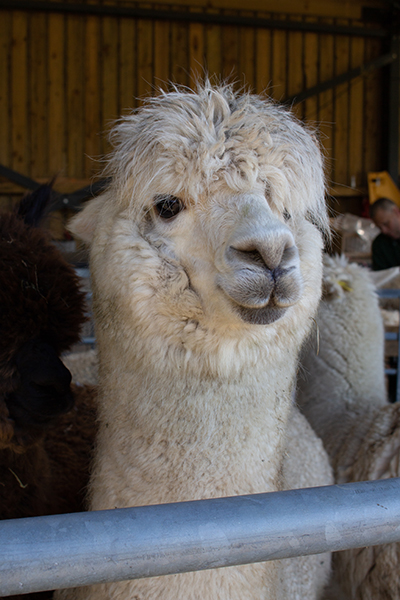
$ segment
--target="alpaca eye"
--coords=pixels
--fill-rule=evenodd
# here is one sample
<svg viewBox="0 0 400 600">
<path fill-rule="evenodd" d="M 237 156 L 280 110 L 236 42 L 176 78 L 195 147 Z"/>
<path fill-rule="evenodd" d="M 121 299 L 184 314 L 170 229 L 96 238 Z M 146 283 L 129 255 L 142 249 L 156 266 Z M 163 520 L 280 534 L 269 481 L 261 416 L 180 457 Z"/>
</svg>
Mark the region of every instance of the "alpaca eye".
<svg viewBox="0 0 400 600">
<path fill-rule="evenodd" d="M 162 219 L 170 219 L 176 216 L 180 212 L 184 209 L 184 205 L 180 199 L 172 195 L 159 195 L 154 198 L 154 206 L 157 213 Z"/>
<path fill-rule="evenodd" d="M 291 218 L 291 216 L 289 212 L 285 209 L 283 213 L 283 217 L 285 222 L 289 221 Z"/>
</svg>

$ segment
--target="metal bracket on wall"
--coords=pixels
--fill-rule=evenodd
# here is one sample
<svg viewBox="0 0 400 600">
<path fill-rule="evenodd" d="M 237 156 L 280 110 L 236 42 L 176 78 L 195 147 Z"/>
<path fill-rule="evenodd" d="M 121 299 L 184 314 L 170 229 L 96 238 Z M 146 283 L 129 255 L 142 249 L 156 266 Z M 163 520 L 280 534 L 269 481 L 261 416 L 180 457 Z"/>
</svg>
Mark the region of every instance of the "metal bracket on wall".
<svg viewBox="0 0 400 600">
<path fill-rule="evenodd" d="M 61 194 L 53 189 L 53 199 L 50 207 L 50 211 L 58 210 L 63 208 L 67 208 L 74 211 L 78 211 L 82 208 L 81 205 L 82 201 L 95 196 L 105 189 L 111 179 L 104 179 L 96 181 L 89 185 L 68 194 Z M 33 191 L 39 188 L 41 184 L 36 181 L 13 170 L 5 166 L 0 164 L 0 176 L 9 180 L 26 189 Z"/>
<path fill-rule="evenodd" d="M 283 101 L 284 104 L 289 106 L 297 104 L 311 97 L 335 87 L 374 70 L 381 68 L 390 64 L 397 60 L 398 56 L 394 51 L 383 55 L 374 60 L 359 67 L 350 70 L 329 80 L 328 80 L 292 96 Z"/>
</svg>

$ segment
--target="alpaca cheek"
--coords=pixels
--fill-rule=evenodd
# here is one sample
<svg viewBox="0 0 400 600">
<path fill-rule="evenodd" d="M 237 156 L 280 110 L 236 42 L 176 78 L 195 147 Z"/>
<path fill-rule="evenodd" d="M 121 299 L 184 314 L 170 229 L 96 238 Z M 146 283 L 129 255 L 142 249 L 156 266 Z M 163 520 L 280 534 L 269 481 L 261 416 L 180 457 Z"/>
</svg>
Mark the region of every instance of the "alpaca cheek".
<svg viewBox="0 0 400 600">
<path fill-rule="evenodd" d="M 315 226 L 304 219 L 302 222 L 297 224 L 295 241 L 299 251 L 300 263 L 300 267 L 304 285 L 302 301 L 311 302 L 310 309 L 316 308 L 320 298 L 322 282 L 322 261 L 317 260 L 318 255 L 322 256 L 323 241 L 320 233 Z"/>
</svg>

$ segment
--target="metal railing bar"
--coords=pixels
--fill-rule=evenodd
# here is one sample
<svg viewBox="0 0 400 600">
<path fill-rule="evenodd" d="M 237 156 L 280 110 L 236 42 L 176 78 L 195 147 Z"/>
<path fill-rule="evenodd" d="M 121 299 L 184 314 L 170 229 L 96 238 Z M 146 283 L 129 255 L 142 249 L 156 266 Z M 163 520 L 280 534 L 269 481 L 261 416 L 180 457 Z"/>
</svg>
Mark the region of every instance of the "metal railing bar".
<svg viewBox="0 0 400 600">
<path fill-rule="evenodd" d="M 400 479 L 383 480 L 200 501 L 14 520 L 0 522 L 0 592 L 5 595 L 71 587 L 106 582 L 156 576 L 272 560 L 400 541 Z"/>
</svg>

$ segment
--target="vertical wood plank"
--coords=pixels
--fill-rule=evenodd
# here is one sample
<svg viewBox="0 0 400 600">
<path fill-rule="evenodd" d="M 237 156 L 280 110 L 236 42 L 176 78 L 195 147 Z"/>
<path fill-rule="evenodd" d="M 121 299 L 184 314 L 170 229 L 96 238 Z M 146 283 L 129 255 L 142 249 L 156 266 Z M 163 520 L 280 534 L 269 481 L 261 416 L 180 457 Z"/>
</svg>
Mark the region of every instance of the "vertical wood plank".
<svg viewBox="0 0 400 600">
<path fill-rule="evenodd" d="M 288 95 L 286 86 L 287 72 L 287 34 L 285 31 L 277 30 L 272 31 L 272 81 L 271 94 L 274 99 L 281 101 Z"/>
<path fill-rule="evenodd" d="M 270 89 L 272 76 L 271 71 L 271 30 L 258 28 L 256 34 L 256 52 L 255 56 L 256 74 L 256 92 L 259 93 L 265 92 L 270 93 Z M 270 14 L 260 13 L 258 17 L 266 19 L 270 18 Z"/>
<path fill-rule="evenodd" d="M 291 96 L 301 92 L 304 88 L 303 46 L 303 32 L 290 31 L 287 36 L 288 50 L 288 67 L 287 86 L 286 95 Z M 304 105 L 301 103 L 293 105 L 293 111 L 298 118 L 302 119 Z M 292 17 L 290 21 L 301 21 L 301 17 Z"/>
<path fill-rule="evenodd" d="M 308 89 L 318 84 L 318 34 L 312 33 L 306 33 L 304 36 L 304 88 Z M 316 95 L 305 101 L 303 115 L 305 120 L 312 125 L 314 125 L 317 118 L 318 108 L 318 96 Z M 306 21 L 315 23 L 316 19 L 309 16 Z"/>
<path fill-rule="evenodd" d="M 221 53 L 222 73 L 223 78 L 232 81 L 236 81 L 238 77 L 238 59 L 239 37 L 237 26 L 225 25 L 221 27 L 222 33 Z M 224 14 L 232 14 L 232 11 L 224 11 Z"/>
<path fill-rule="evenodd" d="M 29 31 L 29 55 L 30 89 L 29 123 L 30 127 L 30 173 L 33 178 L 44 178 L 48 177 L 48 160 L 47 162 L 49 140 L 47 138 L 48 129 L 47 124 L 48 106 L 47 99 L 47 55 L 48 51 L 47 42 L 47 15 L 44 13 L 34 13 L 30 15 Z"/>
<path fill-rule="evenodd" d="M 331 89 L 319 94 L 319 112 L 318 116 L 319 124 L 319 136 L 324 152 L 325 160 L 325 173 L 329 185 L 332 184 L 333 176 L 333 146 L 334 138 L 333 115 L 333 90 Z M 332 78 L 334 73 L 334 40 L 333 35 L 320 35 L 318 36 L 319 48 L 319 82 L 322 83 Z M 320 22 L 328 24 L 332 24 L 332 20 L 327 19 Z"/>
<path fill-rule="evenodd" d="M 102 88 L 101 92 L 102 98 L 102 126 L 105 130 L 112 121 L 116 119 L 119 115 L 118 86 L 118 41 L 119 36 L 118 25 L 118 18 L 111 16 L 107 16 L 102 18 L 101 35 L 101 58 L 102 80 Z M 111 0 L 107 0 L 106 4 L 114 5 L 117 2 Z"/>
<path fill-rule="evenodd" d="M 30 175 L 29 166 L 28 106 L 28 73 L 27 50 L 28 20 L 27 14 L 20 11 L 15 11 L 12 15 L 12 40 L 11 63 L 11 86 L 12 126 L 11 138 L 12 144 L 12 160 L 11 164 L 12 168 L 26 175 Z"/>
<path fill-rule="evenodd" d="M 204 76 L 205 54 L 204 26 L 200 23 L 189 23 L 189 50 L 190 54 L 189 65 L 189 73 L 190 75 L 189 84 L 192 89 L 196 89 L 197 82 L 203 79 Z"/>
<path fill-rule="evenodd" d="M 354 182 L 356 186 L 366 185 L 367 182 L 362 172 L 363 168 L 363 134 L 364 130 L 363 123 L 364 112 L 363 99 L 363 80 L 361 76 L 350 82 L 349 123 L 349 169 L 350 183 Z M 364 39 L 355 36 L 351 41 L 350 45 L 351 59 L 351 68 L 355 68 L 361 66 L 364 60 Z"/>
<path fill-rule="evenodd" d="M 67 112 L 67 172 L 69 176 L 78 178 L 83 176 L 84 154 L 84 103 L 83 99 L 84 87 L 83 57 L 84 45 L 84 22 L 81 16 L 71 15 L 66 16 L 67 26 Z"/>
<path fill-rule="evenodd" d="M 140 98 L 141 98 L 151 95 L 153 90 L 153 21 L 146 19 L 139 19 L 137 23 L 137 91 L 140 105 Z M 151 8 L 151 6 L 142 4 L 141 8 Z"/>
<path fill-rule="evenodd" d="M 207 73 L 211 80 L 218 81 L 221 79 L 222 72 L 221 47 L 221 43 L 222 29 L 220 25 L 208 24 L 205 27 L 206 62 L 205 67 Z M 217 12 L 215 10 L 207 12 Z"/>
<path fill-rule="evenodd" d="M 170 56 L 171 62 L 170 66 L 171 80 L 175 83 L 185 85 L 189 85 L 189 41 L 188 28 L 186 24 L 172 21 L 171 26 L 171 52 Z"/>
<path fill-rule="evenodd" d="M 120 21 L 120 45 L 119 54 L 120 86 L 120 100 L 121 112 L 125 113 L 135 107 L 136 103 L 136 22 L 134 19 L 122 18 Z"/>
<path fill-rule="evenodd" d="M 65 31 L 64 27 L 65 23 L 63 14 L 48 14 L 48 99 L 49 113 L 48 117 L 49 139 L 49 175 L 53 176 L 59 173 L 66 173 L 67 166 L 66 147 L 66 104 L 65 100 L 66 94 L 65 67 Z"/>
<path fill-rule="evenodd" d="M 255 32 L 254 28 L 246 27 L 239 27 L 239 64 L 238 68 L 241 84 L 248 88 L 254 92 L 256 86 L 255 63 Z M 247 12 L 241 12 L 242 17 L 254 17 L 253 13 Z"/>
<path fill-rule="evenodd" d="M 376 70 L 366 75 L 364 85 L 364 172 L 367 174 L 372 171 L 384 170 L 386 167 L 383 154 L 382 136 L 384 119 L 382 97 L 382 70 Z M 382 44 L 379 40 L 369 39 L 365 39 L 365 62 L 369 62 L 381 55 L 383 51 Z"/>
<path fill-rule="evenodd" d="M 11 165 L 10 131 L 11 117 L 10 69 L 11 51 L 11 11 L 3 11 L 0 20 L 0 80 L 2 84 L 0 87 L 0 117 L 1 121 L 0 132 L 0 162 L 7 166 Z"/>
<path fill-rule="evenodd" d="M 92 160 L 97 158 L 101 155 L 102 149 L 101 93 L 100 52 L 100 19 L 95 16 L 88 15 L 85 20 L 84 28 L 85 32 L 84 75 L 84 113 L 85 117 L 84 121 L 85 129 L 84 152 L 84 177 L 90 178 L 98 169 L 98 165 Z"/>
<path fill-rule="evenodd" d="M 349 83 L 345 83 L 336 87 L 334 92 L 335 104 L 334 114 L 335 124 L 334 155 L 335 155 L 334 172 L 335 184 L 350 185 L 349 168 L 348 140 L 349 122 Z M 335 38 L 335 75 L 339 75 L 349 70 L 350 60 L 350 42 L 348 36 L 338 35 Z M 337 25 L 348 25 L 348 20 L 338 20 Z"/>
<path fill-rule="evenodd" d="M 165 92 L 168 88 L 168 82 L 171 78 L 170 71 L 170 54 L 171 50 L 170 41 L 170 31 L 171 25 L 170 21 L 164 21 L 156 20 L 154 23 L 154 83 L 157 89 L 163 89 Z M 162 5 L 158 6 L 155 8 L 162 8 Z"/>
<path fill-rule="evenodd" d="M 118 91 L 119 85 L 119 75 L 118 66 L 119 60 L 118 43 L 118 18 L 111 16 L 104 16 L 101 20 L 101 42 L 100 46 L 101 50 L 100 58 L 101 72 L 101 128 L 103 133 L 101 137 L 102 143 L 102 153 L 107 154 L 110 150 L 107 133 L 112 124 L 119 115 L 120 110 L 119 105 Z M 104 0 L 103 4 L 114 5 L 118 3 L 114 0 Z"/>
</svg>

